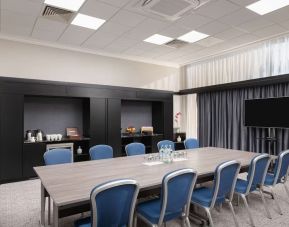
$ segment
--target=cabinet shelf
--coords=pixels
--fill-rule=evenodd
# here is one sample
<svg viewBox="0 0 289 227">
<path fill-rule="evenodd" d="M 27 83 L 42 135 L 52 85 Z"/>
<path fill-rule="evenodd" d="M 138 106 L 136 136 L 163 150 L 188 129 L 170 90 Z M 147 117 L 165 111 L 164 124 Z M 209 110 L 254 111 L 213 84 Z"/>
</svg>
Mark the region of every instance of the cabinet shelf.
<svg viewBox="0 0 289 227">
<path fill-rule="evenodd" d="M 47 141 L 47 140 L 32 142 L 28 141 L 24 141 L 24 144 L 35 144 L 40 143 L 51 144 L 60 143 L 71 142 L 75 142 L 90 141 L 90 138 L 86 137 L 81 137 L 83 138 L 63 138 L 62 140 L 52 141 Z"/>
</svg>

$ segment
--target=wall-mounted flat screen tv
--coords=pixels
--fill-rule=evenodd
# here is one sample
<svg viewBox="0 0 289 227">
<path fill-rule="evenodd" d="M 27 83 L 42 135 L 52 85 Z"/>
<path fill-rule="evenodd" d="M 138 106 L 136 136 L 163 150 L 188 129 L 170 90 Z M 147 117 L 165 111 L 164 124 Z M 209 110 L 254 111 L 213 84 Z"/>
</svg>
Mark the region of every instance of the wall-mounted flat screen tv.
<svg viewBox="0 0 289 227">
<path fill-rule="evenodd" d="M 245 100 L 245 126 L 257 127 L 272 128 L 289 128 L 289 97 L 281 97 L 277 98 L 254 99 Z"/>
</svg>

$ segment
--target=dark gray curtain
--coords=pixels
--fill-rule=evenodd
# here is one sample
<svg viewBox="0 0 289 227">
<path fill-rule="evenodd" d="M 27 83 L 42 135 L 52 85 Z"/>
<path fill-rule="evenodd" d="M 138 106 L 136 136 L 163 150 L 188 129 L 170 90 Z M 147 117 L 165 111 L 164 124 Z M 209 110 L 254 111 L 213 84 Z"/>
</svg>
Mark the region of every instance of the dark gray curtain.
<svg viewBox="0 0 289 227">
<path fill-rule="evenodd" d="M 199 126 L 198 131 L 198 136 L 201 146 L 210 146 L 227 148 L 243 150 L 261 153 L 268 152 L 268 144 L 262 140 L 258 140 L 257 138 L 268 136 L 268 129 L 254 128 L 244 126 L 244 99 L 276 97 L 289 96 L 289 83 L 284 83 L 282 84 L 278 84 L 259 87 L 245 88 L 212 92 L 198 94 L 197 98 L 198 110 L 198 122 Z M 289 129 L 275 129 L 277 141 L 275 150 L 277 154 L 281 151 L 289 148 Z M 284 108 L 289 108 L 289 106 L 284 106 Z"/>
</svg>

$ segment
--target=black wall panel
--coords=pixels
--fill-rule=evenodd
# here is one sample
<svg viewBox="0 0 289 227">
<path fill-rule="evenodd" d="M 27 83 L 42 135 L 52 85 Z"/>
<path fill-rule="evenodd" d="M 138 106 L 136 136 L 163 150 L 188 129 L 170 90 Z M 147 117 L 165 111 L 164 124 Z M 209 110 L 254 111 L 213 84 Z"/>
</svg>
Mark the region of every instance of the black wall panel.
<svg viewBox="0 0 289 227">
<path fill-rule="evenodd" d="M 114 150 L 114 156 L 121 156 L 121 101 L 126 100 L 151 101 L 152 105 L 152 124 L 156 133 L 164 134 L 164 139 L 172 139 L 173 133 L 173 105 L 172 101 L 173 93 L 169 92 L 119 87 L 59 82 L 35 80 L 0 77 L 0 182 L 12 181 L 29 177 L 35 175 L 31 167 L 43 164 L 43 152 L 37 153 L 38 150 L 44 150 L 44 148 L 36 144 L 27 145 L 23 143 L 24 121 L 24 96 L 47 97 L 63 98 L 84 97 L 83 102 L 83 135 L 91 138 L 90 142 L 90 146 L 98 144 L 107 144 L 112 146 Z"/>
<path fill-rule="evenodd" d="M 23 156 L 22 154 L 23 160 L 23 177 L 25 178 L 36 177 L 36 173 L 34 172 L 33 167 L 39 166 L 43 166 L 44 165 L 44 161 L 43 156 L 46 150 L 46 144 L 44 143 L 38 143 L 32 144 L 24 144 L 23 147 Z"/>
<path fill-rule="evenodd" d="M 108 99 L 107 102 L 107 144 L 113 147 L 114 152 L 114 156 L 121 156 L 122 152 L 121 151 L 121 100 L 119 99 Z"/>
<path fill-rule="evenodd" d="M 136 97 L 136 93 L 135 91 L 127 90 L 113 89 L 101 88 L 87 87 L 71 86 L 67 86 L 67 94 L 68 96 L 81 97 L 88 97 L 107 98 L 122 98 L 120 97 L 134 98 Z"/>
<path fill-rule="evenodd" d="M 23 95 L 7 94 L 0 94 L 0 108 L 1 114 L 0 131 L 1 129 L 0 138 L 0 180 L 9 180 L 18 179 L 22 177 L 22 157 L 23 135 L 23 109 L 24 97 Z"/>
<path fill-rule="evenodd" d="M 61 85 L 43 84 L 26 83 L 14 82 L 5 82 L 2 91 L 3 92 L 18 94 L 32 95 L 43 96 L 66 96 L 66 90 L 65 86 Z"/>
<path fill-rule="evenodd" d="M 165 139 L 173 140 L 173 103 L 171 102 L 164 102 L 164 113 L 163 117 L 164 125 L 164 135 Z"/>
<path fill-rule="evenodd" d="M 89 137 L 91 138 L 90 145 L 93 146 L 99 144 L 105 144 L 106 142 L 106 99 L 95 98 L 91 98 L 90 101 L 90 129 L 90 133 Z"/>
</svg>

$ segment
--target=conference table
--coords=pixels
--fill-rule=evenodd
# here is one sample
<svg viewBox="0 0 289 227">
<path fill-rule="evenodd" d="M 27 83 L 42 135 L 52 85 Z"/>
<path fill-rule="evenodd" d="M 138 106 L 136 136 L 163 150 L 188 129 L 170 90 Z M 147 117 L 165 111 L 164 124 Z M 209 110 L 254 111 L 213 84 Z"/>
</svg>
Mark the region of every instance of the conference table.
<svg viewBox="0 0 289 227">
<path fill-rule="evenodd" d="M 135 179 L 140 184 L 140 193 L 160 188 L 163 176 L 169 172 L 183 168 L 194 168 L 198 173 L 198 178 L 197 182 L 202 182 L 212 179 L 215 169 L 221 162 L 232 160 L 237 160 L 241 162 L 241 171 L 245 171 L 248 167 L 252 158 L 259 154 L 250 152 L 220 148 L 208 147 L 189 150 L 187 150 L 186 159 L 182 159 L 169 163 L 147 163 L 146 159 L 147 155 L 141 155 L 91 161 L 36 167 L 34 169 L 41 181 L 41 213 L 40 222 L 42 226 L 45 226 L 45 196 L 48 194 L 53 201 L 53 227 L 59 227 L 59 218 L 71 215 L 70 211 L 74 211 L 81 213 L 81 207 L 89 207 L 90 195 L 91 190 L 97 185 L 110 180 L 125 178 Z"/>
</svg>

